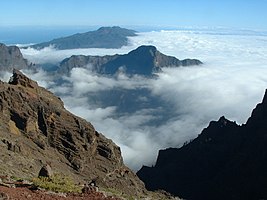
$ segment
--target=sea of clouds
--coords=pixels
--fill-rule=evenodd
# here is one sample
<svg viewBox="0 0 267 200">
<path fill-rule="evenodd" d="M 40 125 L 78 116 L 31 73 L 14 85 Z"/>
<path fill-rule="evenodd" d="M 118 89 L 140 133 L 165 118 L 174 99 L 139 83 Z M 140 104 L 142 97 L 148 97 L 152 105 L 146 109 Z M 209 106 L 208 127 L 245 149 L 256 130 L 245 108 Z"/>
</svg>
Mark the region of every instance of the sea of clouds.
<svg viewBox="0 0 267 200">
<path fill-rule="evenodd" d="M 222 34 L 218 32 L 184 31 L 179 31 L 163 31 L 139 33 L 137 37 L 130 38 L 131 44 L 120 49 L 80 49 L 59 51 L 49 47 L 39 51 L 30 48 L 22 50 L 23 56 L 34 63 L 56 63 L 72 55 L 102 55 L 125 54 L 141 45 L 154 45 L 164 54 L 174 56 L 180 59 L 193 58 L 201 60 L 204 64 L 200 66 L 173 68 L 164 68 L 162 73 L 158 73 L 158 78 L 149 79 L 141 76 L 128 77 L 122 74 L 115 77 L 101 76 L 90 71 L 90 69 L 74 68 L 69 76 L 61 77 L 66 81 L 58 86 L 55 81 L 48 73 L 42 70 L 35 74 L 25 71 L 28 75 L 40 84 L 54 92 L 62 98 L 67 109 L 91 122 L 97 130 L 104 133 L 107 137 L 112 139 L 121 147 L 124 160 L 130 168 L 137 170 L 143 165 L 154 165 L 159 149 L 170 147 L 180 147 L 183 143 L 196 137 L 208 125 L 211 120 L 216 120 L 223 115 L 227 118 L 241 124 L 246 122 L 256 104 L 260 102 L 267 87 L 267 35 Z M 125 114 L 119 113 L 117 105 L 105 106 L 98 102 L 93 103 L 92 99 L 97 92 L 112 90 L 118 88 L 130 90 L 145 88 L 152 96 L 161 100 L 164 104 L 154 108 L 148 107 Z M 162 110 L 170 107 L 172 114 L 159 124 L 149 122 L 159 118 Z M 135 97 L 141 101 L 147 101 L 147 97 L 143 94 Z"/>
</svg>

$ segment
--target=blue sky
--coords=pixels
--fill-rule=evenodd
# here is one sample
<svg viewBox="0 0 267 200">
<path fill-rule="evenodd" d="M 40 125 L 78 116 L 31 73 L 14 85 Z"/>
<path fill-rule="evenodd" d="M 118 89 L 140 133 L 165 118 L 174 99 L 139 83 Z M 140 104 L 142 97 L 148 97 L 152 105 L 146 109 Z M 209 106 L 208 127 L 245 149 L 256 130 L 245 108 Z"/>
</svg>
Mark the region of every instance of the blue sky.
<svg viewBox="0 0 267 200">
<path fill-rule="evenodd" d="M 26 25 L 51 26 L 84 26 L 107 25 L 148 26 L 171 27 L 223 27 L 267 30 L 267 0 L 130 0 L 40 0 L 1 0 L 0 3 L 1 10 L 0 15 L 0 26 L 22 26 Z"/>
</svg>

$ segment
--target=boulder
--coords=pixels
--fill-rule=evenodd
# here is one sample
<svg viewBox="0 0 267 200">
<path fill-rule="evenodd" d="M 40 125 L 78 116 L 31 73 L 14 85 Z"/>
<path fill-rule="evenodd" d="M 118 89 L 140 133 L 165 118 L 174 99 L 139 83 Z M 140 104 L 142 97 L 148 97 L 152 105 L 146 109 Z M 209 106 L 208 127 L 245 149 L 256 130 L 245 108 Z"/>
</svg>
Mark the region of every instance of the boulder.
<svg viewBox="0 0 267 200">
<path fill-rule="evenodd" d="M 39 171 L 38 177 L 46 177 L 50 178 L 53 174 L 52 169 L 50 165 L 47 164 L 43 166 L 40 170 L 40 173 Z"/>
</svg>

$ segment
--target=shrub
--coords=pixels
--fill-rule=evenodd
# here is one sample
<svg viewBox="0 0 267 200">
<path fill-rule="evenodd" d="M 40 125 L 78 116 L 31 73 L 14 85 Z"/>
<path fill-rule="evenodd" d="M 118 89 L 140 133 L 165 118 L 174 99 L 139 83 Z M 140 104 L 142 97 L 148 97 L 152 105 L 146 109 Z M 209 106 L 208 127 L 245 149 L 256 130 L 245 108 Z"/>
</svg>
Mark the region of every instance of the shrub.
<svg viewBox="0 0 267 200">
<path fill-rule="evenodd" d="M 55 174 L 50 177 L 42 177 L 34 178 L 33 181 L 34 185 L 43 189 L 52 191 L 57 192 L 69 193 L 73 192 L 77 193 L 81 193 L 81 187 L 80 187 L 74 183 L 74 181 L 69 177 L 62 174 Z"/>
</svg>

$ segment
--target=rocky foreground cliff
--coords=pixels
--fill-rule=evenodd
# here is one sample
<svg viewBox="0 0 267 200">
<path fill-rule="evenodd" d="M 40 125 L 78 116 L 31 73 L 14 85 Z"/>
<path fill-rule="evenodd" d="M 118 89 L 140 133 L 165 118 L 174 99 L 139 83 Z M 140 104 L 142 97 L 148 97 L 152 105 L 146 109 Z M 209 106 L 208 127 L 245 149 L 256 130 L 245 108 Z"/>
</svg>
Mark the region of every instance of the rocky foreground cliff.
<svg viewBox="0 0 267 200">
<path fill-rule="evenodd" d="M 267 126 L 267 92 L 266 90 L 263 100 L 253 111 L 251 116 L 245 125 L 240 126 L 222 116 L 218 121 L 212 121 L 195 140 L 184 146 L 178 149 L 172 148 L 160 151 L 158 157 L 155 167 L 144 167 L 136 174 L 144 181 L 147 188 L 151 190 L 163 189 L 173 194 L 179 194 L 182 198 L 198 200 L 201 199 L 222 199 L 240 199 L 244 200 L 263 199 L 267 199 Z"/>
<path fill-rule="evenodd" d="M 120 148 L 109 139 L 105 138 L 101 133 L 97 132 L 91 124 L 65 110 L 62 101 L 44 88 L 38 86 L 38 84 L 25 76 L 20 72 L 15 70 L 12 77 L 8 83 L 0 81 L 0 175 L 7 175 L 22 178 L 27 178 L 36 177 L 41 167 L 46 164 L 49 163 L 55 172 L 58 172 L 74 178 L 78 182 L 86 182 L 94 180 L 98 186 L 113 189 L 135 197 L 142 196 L 146 192 L 143 184 L 133 172 L 123 164 Z"/>
</svg>

